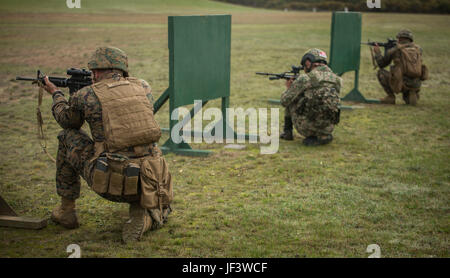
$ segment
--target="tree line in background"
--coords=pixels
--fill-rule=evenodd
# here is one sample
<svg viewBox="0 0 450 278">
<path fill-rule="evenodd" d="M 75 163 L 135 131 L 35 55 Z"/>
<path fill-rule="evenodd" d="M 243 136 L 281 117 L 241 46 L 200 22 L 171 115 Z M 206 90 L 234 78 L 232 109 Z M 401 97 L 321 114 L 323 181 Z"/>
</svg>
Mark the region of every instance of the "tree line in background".
<svg viewBox="0 0 450 278">
<path fill-rule="evenodd" d="M 335 0 L 331 1 L 325 0 L 217 0 L 224 2 L 255 7 L 273 9 L 304 10 L 331 11 L 343 10 L 347 7 L 349 11 L 361 11 L 384 12 L 413 13 L 439 13 L 446 14 L 450 13 L 450 0 L 379 0 L 381 4 L 381 8 L 376 8 L 368 9 L 366 0 Z"/>
</svg>

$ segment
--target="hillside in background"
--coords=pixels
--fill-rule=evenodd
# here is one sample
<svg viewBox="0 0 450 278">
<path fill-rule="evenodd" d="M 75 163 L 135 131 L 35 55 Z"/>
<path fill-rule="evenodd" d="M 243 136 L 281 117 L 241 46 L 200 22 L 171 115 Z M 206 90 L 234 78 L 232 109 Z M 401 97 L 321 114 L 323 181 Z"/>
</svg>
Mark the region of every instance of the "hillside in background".
<svg viewBox="0 0 450 278">
<path fill-rule="evenodd" d="M 66 0 L 47 0 L 43 1 L 27 0 L 15 1 L 17 0 L 1 0 L 0 7 L 0 12 L 26 13 L 30 12 L 37 13 L 52 13 L 56 12 L 71 13 L 119 13 L 119 12 L 134 13 L 206 13 L 251 11 L 255 10 L 247 7 L 207 0 L 130 0 L 125 2 L 117 0 L 81 0 L 81 8 L 75 8 L 69 9 L 66 4 Z"/>
<path fill-rule="evenodd" d="M 331 1 L 325 0 L 216 0 L 218 1 L 249 6 L 256 7 L 274 9 L 303 10 L 310 10 L 315 9 L 319 11 L 324 10 L 328 11 L 343 10 L 347 8 L 352 11 L 392 12 L 421 13 L 450 13 L 450 0 L 380 0 L 381 4 L 381 8 L 377 9 L 378 8 L 368 9 L 366 0 L 335 0 Z"/>
</svg>

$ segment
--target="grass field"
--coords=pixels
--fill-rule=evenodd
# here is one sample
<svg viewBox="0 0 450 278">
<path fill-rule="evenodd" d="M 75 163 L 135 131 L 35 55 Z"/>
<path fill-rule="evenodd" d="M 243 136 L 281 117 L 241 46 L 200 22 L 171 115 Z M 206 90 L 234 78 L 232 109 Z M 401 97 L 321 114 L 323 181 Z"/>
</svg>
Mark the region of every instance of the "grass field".
<svg viewBox="0 0 450 278">
<path fill-rule="evenodd" d="M 363 40 L 384 40 L 405 27 L 414 31 L 416 42 L 424 48 L 424 60 L 430 70 L 431 79 L 424 84 L 419 105 L 415 107 L 406 106 L 398 99 L 396 106 L 368 105 L 364 108 L 343 112 L 332 144 L 314 148 L 303 147 L 298 133 L 294 142 L 280 142 L 279 153 L 272 155 L 261 155 L 259 145 L 248 144 L 245 150 L 229 150 L 218 144 L 199 144 L 194 147 L 213 150 L 214 154 L 203 159 L 171 155 L 166 156 L 174 178 L 174 210 L 167 225 L 158 231 L 147 233 L 142 242 L 126 245 L 121 244 L 121 227 L 127 216 L 127 205 L 109 202 L 99 197 L 83 183 L 81 198 L 77 201 L 80 229 L 67 230 L 50 222 L 47 228 L 38 231 L 0 228 L 0 257 L 67 257 L 66 247 L 73 243 L 80 245 L 84 257 L 367 257 L 366 249 L 369 244 L 379 244 L 382 257 L 449 257 L 450 197 L 450 100 L 449 95 L 450 17 L 446 15 L 363 14 Z M 36 137 L 35 114 L 37 89 L 30 84 L 13 81 L 16 75 L 33 76 L 38 68 L 51 75 L 62 76 L 67 67 L 85 67 L 91 52 L 99 45 L 114 45 L 128 52 L 131 74 L 146 79 L 152 85 L 155 97 L 161 95 L 168 83 L 167 15 L 232 13 L 231 107 L 271 107 L 264 99 L 279 97 L 284 88 L 284 83 L 255 76 L 256 71 L 281 72 L 298 63 L 304 51 L 312 47 L 329 50 L 331 13 L 281 12 L 255 9 L 202 0 L 142 1 L 82 1 L 82 9 L 67 9 L 64 1 L 29 1 L 2 1 L 0 5 L 0 129 L 0 193 L 20 215 L 48 218 L 59 200 L 55 190 L 55 167 L 42 152 Z M 369 50 L 362 48 L 360 89 L 367 98 L 378 98 L 384 96 L 371 65 Z M 57 147 L 56 135 L 60 129 L 50 114 L 51 100 L 47 95 L 42 106 L 49 151 L 55 155 Z M 156 114 L 161 126 L 168 126 L 168 106 Z M 353 73 L 344 74 L 343 95 L 351 89 Z M 219 106 L 215 100 L 206 107 Z M 168 138 L 164 135 L 161 144 Z"/>
</svg>

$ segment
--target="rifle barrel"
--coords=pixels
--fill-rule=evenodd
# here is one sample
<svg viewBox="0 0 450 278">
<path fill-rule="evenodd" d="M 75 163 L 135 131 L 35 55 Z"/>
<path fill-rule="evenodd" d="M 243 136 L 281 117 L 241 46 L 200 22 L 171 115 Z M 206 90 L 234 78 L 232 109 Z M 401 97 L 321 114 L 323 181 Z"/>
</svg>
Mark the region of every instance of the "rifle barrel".
<svg viewBox="0 0 450 278">
<path fill-rule="evenodd" d="M 35 78 L 21 77 L 16 77 L 16 80 L 31 81 L 36 81 L 36 79 Z"/>
<path fill-rule="evenodd" d="M 365 43 L 367 42 L 362 42 L 360 43 L 366 45 L 375 46 L 376 44 L 380 47 L 384 47 L 384 48 L 389 46 L 389 43 L 379 42 L 371 42 Z"/>
<path fill-rule="evenodd" d="M 56 87 L 65 88 L 69 88 L 70 94 L 82 88 L 93 84 L 92 78 L 90 76 L 92 72 L 81 69 L 82 70 L 72 68 L 67 70 L 68 75 L 70 75 L 70 78 L 62 77 L 54 77 L 48 76 L 49 81 L 53 83 Z M 21 77 L 20 76 L 16 77 L 16 80 L 26 81 L 30 81 L 34 82 L 39 81 L 44 82 L 44 77 L 38 69 L 37 78 Z"/>
</svg>

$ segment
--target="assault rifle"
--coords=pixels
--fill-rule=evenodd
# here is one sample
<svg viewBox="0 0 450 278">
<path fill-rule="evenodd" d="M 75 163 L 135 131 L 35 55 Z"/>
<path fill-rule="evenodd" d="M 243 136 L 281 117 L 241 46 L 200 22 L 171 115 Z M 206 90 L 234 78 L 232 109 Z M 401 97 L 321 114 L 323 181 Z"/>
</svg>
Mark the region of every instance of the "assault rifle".
<svg viewBox="0 0 450 278">
<path fill-rule="evenodd" d="M 298 77 L 300 71 L 303 70 L 303 67 L 301 66 L 298 67 L 293 65 L 292 67 L 291 65 L 292 70 L 291 71 L 277 74 L 275 73 L 270 73 L 256 72 L 257 75 L 260 75 L 269 76 L 269 80 L 275 80 L 284 79 L 288 80 L 290 79 L 294 79 Z"/>
<path fill-rule="evenodd" d="M 68 68 L 67 73 L 71 78 L 57 77 L 48 77 L 49 81 L 53 83 L 56 87 L 68 87 L 71 95 L 75 92 L 83 88 L 92 84 L 91 71 L 84 69 Z M 40 140 L 40 144 L 43 150 L 53 162 L 57 162 L 50 154 L 47 150 L 45 136 L 43 126 L 43 121 L 40 109 L 42 103 L 43 93 L 44 90 L 40 87 L 38 97 L 38 105 L 36 113 L 37 117 L 38 133 L 38 137 Z M 16 77 L 16 80 L 27 81 L 32 81 L 34 85 L 36 82 L 40 86 L 45 83 L 44 79 L 45 75 L 41 73 L 41 71 L 37 70 L 37 78 L 20 77 Z"/>
<path fill-rule="evenodd" d="M 386 43 L 380 42 L 371 42 L 370 39 L 367 43 L 361 42 L 361 44 L 368 45 L 373 47 L 373 46 L 377 45 L 381 47 L 384 47 L 384 53 L 386 56 L 387 51 L 397 45 L 397 41 L 395 39 L 389 38 L 388 38 Z M 370 49 L 371 53 L 372 62 L 375 70 L 377 67 L 376 61 L 375 61 L 373 49 L 372 48 Z"/>
<path fill-rule="evenodd" d="M 71 76 L 70 78 L 58 77 L 48 77 L 51 82 L 55 84 L 55 86 L 60 87 L 65 87 L 69 88 L 70 95 L 84 87 L 92 84 L 91 71 L 84 69 L 69 68 L 67 71 L 67 75 Z M 45 75 L 38 69 L 36 78 L 20 77 L 16 77 L 16 80 L 27 81 L 31 81 L 34 83 L 40 82 L 45 85 L 44 79 Z"/>
<path fill-rule="evenodd" d="M 385 51 L 385 53 L 390 49 L 396 46 L 397 45 L 397 41 L 395 39 L 389 38 L 388 38 L 386 43 L 380 42 L 371 42 L 370 40 L 366 43 L 362 42 L 361 44 L 373 46 L 377 45 L 376 44 L 381 47 L 384 47 Z"/>
</svg>

